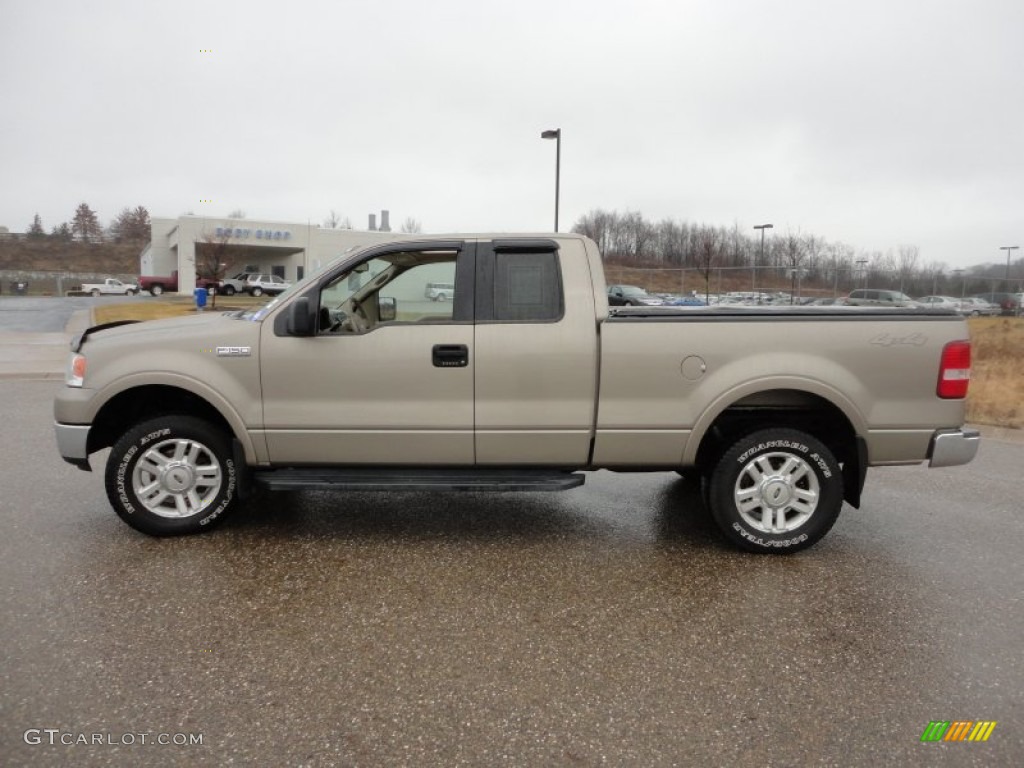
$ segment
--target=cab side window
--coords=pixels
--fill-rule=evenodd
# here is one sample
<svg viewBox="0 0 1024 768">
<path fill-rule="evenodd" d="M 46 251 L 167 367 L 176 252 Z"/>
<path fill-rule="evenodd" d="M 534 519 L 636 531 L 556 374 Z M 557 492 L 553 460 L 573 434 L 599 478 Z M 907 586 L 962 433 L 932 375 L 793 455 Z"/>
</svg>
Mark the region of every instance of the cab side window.
<svg viewBox="0 0 1024 768">
<path fill-rule="evenodd" d="M 563 314 L 563 305 L 560 275 L 557 253 L 551 252 L 499 252 L 495 254 L 494 281 L 494 321 L 523 321 L 546 322 L 559 320 Z"/>
</svg>

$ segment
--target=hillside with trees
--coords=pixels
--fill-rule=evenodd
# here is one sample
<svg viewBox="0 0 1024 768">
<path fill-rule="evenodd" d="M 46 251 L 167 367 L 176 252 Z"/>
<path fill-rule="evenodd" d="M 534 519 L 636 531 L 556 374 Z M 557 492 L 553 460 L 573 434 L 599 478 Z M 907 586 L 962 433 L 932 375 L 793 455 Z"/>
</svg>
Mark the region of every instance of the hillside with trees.
<svg viewBox="0 0 1024 768">
<path fill-rule="evenodd" d="M 611 278 L 629 283 L 629 275 L 647 275 L 646 287 L 652 290 L 677 290 L 682 281 L 688 289 L 716 292 L 722 290 L 789 289 L 798 278 L 803 287 L 812 286 L 816 293 L 846 293 L 856 285 L 901 290 L 913 296 L 937 293 L 960 295 L 1003 289 L 1006 265 L 990 264 L 955 270 L 943 263 L 923 260 L 917 245 L 903 244 L 889 250 L 868 252 L 813 234 L 774 230 L 762 240 L 759 232 L 733 223 L 730 227 L 666 219 L 650 223 L 638 212 L 620 212 L 595 209 L 576 220 L 572 230 L 596 240 Z M 1016 291 L 1024 280 L 1024 257 L 1011 264 L 1011 287 Z"/>
</svg>

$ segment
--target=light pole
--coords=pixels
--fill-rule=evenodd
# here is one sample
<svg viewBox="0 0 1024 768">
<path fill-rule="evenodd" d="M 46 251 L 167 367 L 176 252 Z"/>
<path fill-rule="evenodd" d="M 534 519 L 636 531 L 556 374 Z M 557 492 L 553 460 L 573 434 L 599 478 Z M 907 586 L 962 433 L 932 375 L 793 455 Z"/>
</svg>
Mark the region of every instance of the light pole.
<svg viewBox="0 0 1024 768">
<path fill-rule="evenodd" d="M 1019 249 L 1019 246 L 1004 246 L 999 248 L 1002 250 L 1005 250 L 1007 253 L 1006 276 L 1005 276 L 1007 284 L 1006 290 L 1009 291 L 1010 289 L 1009 283 L 1010 273 L 1010 267 L 1011 251 Z"/>
<path fill-rule="evenodd" d="M 769 229 L 773 228 L 773 224 L 769 224 L 755 225 L 753 228 L 761 231 L 761 239 L 759 263 L 763 262 L 765 229 Z M 752 273 L 752 298 L 756 303 L 760 303 L 757 293 L 756 285 L 757 269 L 760 264 L 755 264 Z"/>
<path fill-rule="evenodd" d="M 555 209 L 554 232 L 558 232 L 560 184 L 560 143 L 561 133 L 560 129 L 546 130 L 541 133 L 541 139 L 554 139 L 556 142 L 556 173 L 555 196 Z"/>
<path fill-rule="evenodd" d="M 866 259 L 859 259 L 855 262 L 861 266 L 861 270 L 864 276 L 864 288 L 868 287 L 867 286 L 867 271 L 865 266 L 869 261 Z"/>
</svg>

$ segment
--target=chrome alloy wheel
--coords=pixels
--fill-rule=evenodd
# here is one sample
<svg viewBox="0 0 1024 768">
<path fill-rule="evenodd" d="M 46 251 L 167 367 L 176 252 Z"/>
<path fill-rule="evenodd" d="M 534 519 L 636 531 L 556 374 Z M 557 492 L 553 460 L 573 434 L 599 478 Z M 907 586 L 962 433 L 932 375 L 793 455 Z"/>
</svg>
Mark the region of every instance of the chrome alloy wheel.
<svg viewBox="0 0 1024 768">
<path fill-rule="evenodd" d="M 214 454 L 203 444 L 194 440 L 178 438 L 162 441 L 147 448 L 136 464 L 132 474 L 132 488 L 139 501 L 152 513 L 165 518 L 186 518 L 201 512 L 217 498 L 222 484 L 222 470 Z"/>
<path fill-rule="evenodd" d="M 820 497 L 820 488 L 816 473 L 806 461 L 790 453 L 776 452 L 760 455 L 744 466 L 737 477 L 734 489 L 734 499 L 738 513 L 749 526 L 763 533 L 774 534 L 787 533 L 800 527 L 815 513 Z"/>
</svg>

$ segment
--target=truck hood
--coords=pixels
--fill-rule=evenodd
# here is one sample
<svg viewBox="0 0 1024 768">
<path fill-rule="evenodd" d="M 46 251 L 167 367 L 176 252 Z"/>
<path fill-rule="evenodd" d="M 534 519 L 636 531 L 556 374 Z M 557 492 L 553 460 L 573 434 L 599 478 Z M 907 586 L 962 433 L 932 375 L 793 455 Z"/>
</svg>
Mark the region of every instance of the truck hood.
<svg viewBox="0 0 1024 768">
<path fill-rule="evenodd" d="M 132 340 L 150 336 L 153 340 L 169 337 L 176 338 L 194 333 L 208 335 L 213 341 L 219 333 L 236 330 L 239 323 L 247 322 L 234 317 L 234 313 L 209 313 L 146 321 L 124 321 L 94 326 L 89 328 L 72 341 L 72 351 L 78 351 L 86 340 L 95 341 Z"/>
</svg>

